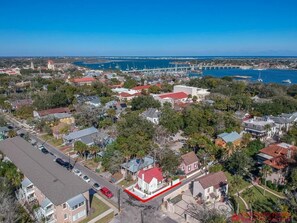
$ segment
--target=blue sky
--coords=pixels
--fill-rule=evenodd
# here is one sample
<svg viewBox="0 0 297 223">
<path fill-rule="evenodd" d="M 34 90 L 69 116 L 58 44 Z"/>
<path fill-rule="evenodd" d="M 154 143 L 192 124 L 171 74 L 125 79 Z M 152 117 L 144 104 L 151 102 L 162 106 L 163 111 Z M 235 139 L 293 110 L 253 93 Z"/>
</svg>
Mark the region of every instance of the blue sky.
<svg viewBox="0 0 297 223">
<path fill-rule="evenodd" d="M 133 55 L 175 55 L 179 56 L 183 55 L 204 56 L 219 55 L 234 56 L 238 55 L 289 56 L 297 56 L 297 0 L 178 0 L 53 0 L 49 1 L 37 0 L 12 0 L 1 2 L 0 25 L 0 56 L 71 56 L 80 55 L 84 56 Z"/>
</svg>

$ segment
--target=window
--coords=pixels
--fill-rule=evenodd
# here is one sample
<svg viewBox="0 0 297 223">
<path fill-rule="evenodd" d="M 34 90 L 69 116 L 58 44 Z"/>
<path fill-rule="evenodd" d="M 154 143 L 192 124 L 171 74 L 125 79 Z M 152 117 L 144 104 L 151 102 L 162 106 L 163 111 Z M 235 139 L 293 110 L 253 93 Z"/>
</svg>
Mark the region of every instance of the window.
<svg viewBox="0 0 297 223">
<path fill-rule="evenodd" d="M 86 210 L 84 210 L 78 213 L 73 216 L 73 221 L 75 221 L 80 218 L 85 216 L 86 214 Z"/>
<path fill-rule="evenodd" d="M 78 208 L 78 205 L 76 205 L 72 207 L 72 210 L 74 210 Z"/>
<path fill-rule="evenodd" d="M 209 198 L 209 196 L 207 196 L 207 201 Z"/>
<path fill-rule="evenodd" d="M 84 201 L 80 203 L 79 204 L 78 206 L 80 207 L 84 205 Z"/>
<path fill-rule="evenodd" d="M 198 166 L 197 164 L 194 164 L 194 165 L 195 170 Z"/>
<path fill-rule="evenodd" d="M 191 166 L 188 166 L 188 171 L 191 171 Z"/>
<path fill-rule="evenodd" d="M 67 206 L 65 202 L 63 205 L 63 209 L 66 209 Z"/>
<path fill-rule="evenodd" d="M 208 192 L 210 192 L 210 188 L 208 188 Z"/>
<path fill-rule="evenodd" d="M 64 214 L 64 219 L 67 219 L 68 217 L 68 215 L 66 214 Z"/>
</svg>

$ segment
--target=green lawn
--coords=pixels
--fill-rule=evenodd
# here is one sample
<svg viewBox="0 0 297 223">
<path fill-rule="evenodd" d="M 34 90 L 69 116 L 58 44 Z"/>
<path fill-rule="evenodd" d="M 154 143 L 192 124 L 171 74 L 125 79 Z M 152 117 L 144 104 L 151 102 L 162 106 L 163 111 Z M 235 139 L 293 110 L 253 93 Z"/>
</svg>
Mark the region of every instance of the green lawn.
<svg viewBox="0 0 297 223">
<path fill-rule="evenodd" d="M 61 139 L 56 139 L 51 135 L 45 134 L 47 135 L 42 135 L 41 138 L 47 142 L 57 147 L 58 146 L 60 146 L 63 142 L 63 140 Z"/>
<path fill-rule="evenodd" d="M 82 221 L 82 223 L 86 223 L 96 217 L 109 209 L 109 207 L 104 203 L 96 197 L 94 195 L 93 197 L 90 210 L 90 214 L 87 218 Z"/>
<path fill-rule="evenodd" d="M 270 188 L 266 186 L 267 189 L 280 196 L 285 197 L 285 194 L 282 192 L 277 191 Z M 258 187 L 260 191 L 261 190 L 264 191 L 264 189 Z M 261 186 L 265 188 L 265 185 L 261 185 Z M 266 193 L 270 193 L 268 192 L 266 191 Z"/>
<path fill-rule="evenodd" d="M 269 198 L 273 199 L 271 200 L 275 200 L 279 199 L 279 198 L 272 194 L 266 191 L 265 193 L 265 197 L 264 194 L 264 190 L 262 188 L 256 187 L 252 187 L 253 190 L 255 194 L 255 198 L 256 198 L 255 200 L 261 201 L 265 201 Z M 244 199 L 245 199 L 243 195 L 242 195 Z"/>
<path fill-rule="evenodd" d="M 114 217 L 114 213 L 113 212 L 109 214 L 103 218 L 96 222 L 97 223 L 109 223 Z"/>
<path fill-rule="evenodd" d="M 246 210 L 245 206 L 243 202 L 240 198 L 239 198 L 236 196 L 238 195 L 234 196 L 234 198 L 237 204 L 238 202 L 239 204 L 239 213 L 244 212 L 246 212 Z M 236 212 L 236 208 L 237 208 L 236 206 L 234 211 Z"/>
<path fill-rule="evenodd" d="M 123 180 L 117 184 L 120 186 L 127 187 L 128 187 L 136 183 L 136 181 L 131 181 Z"/>
</svg>

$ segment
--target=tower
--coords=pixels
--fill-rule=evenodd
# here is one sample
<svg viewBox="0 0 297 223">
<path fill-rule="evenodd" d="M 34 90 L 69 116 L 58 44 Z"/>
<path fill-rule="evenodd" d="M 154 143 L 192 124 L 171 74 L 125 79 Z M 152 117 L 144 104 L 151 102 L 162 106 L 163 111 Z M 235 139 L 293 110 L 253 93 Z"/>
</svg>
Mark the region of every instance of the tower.
<svg viewBox="0 0 297 223">
<path fill-rule="evenodd" d="M 30 67 L 33 71 L 34 69 L 34 65 L 32 60 L 31 63 Z"/>
</svg>

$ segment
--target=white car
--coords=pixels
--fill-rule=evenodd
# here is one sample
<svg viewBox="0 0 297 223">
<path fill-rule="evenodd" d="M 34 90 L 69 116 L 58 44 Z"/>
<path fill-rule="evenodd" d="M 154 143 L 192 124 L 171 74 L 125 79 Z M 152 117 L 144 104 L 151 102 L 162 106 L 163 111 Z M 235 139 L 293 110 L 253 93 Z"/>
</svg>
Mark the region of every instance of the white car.
<svg viewBox="0 0 297 223">
<path fill-rule="evenodd" d="M 73 169 L 73 173 L 78 176 L 81 176 L 82 175 L 81 171 L 77 169 Z"/>
<path fill-rule="evenodd" d="M 89 183 L 90 182 L 90 178 L 89 177 L 85 175 L 85 177 L 84 175 L 82 179 L 86 182 Z"/>
</svg>

